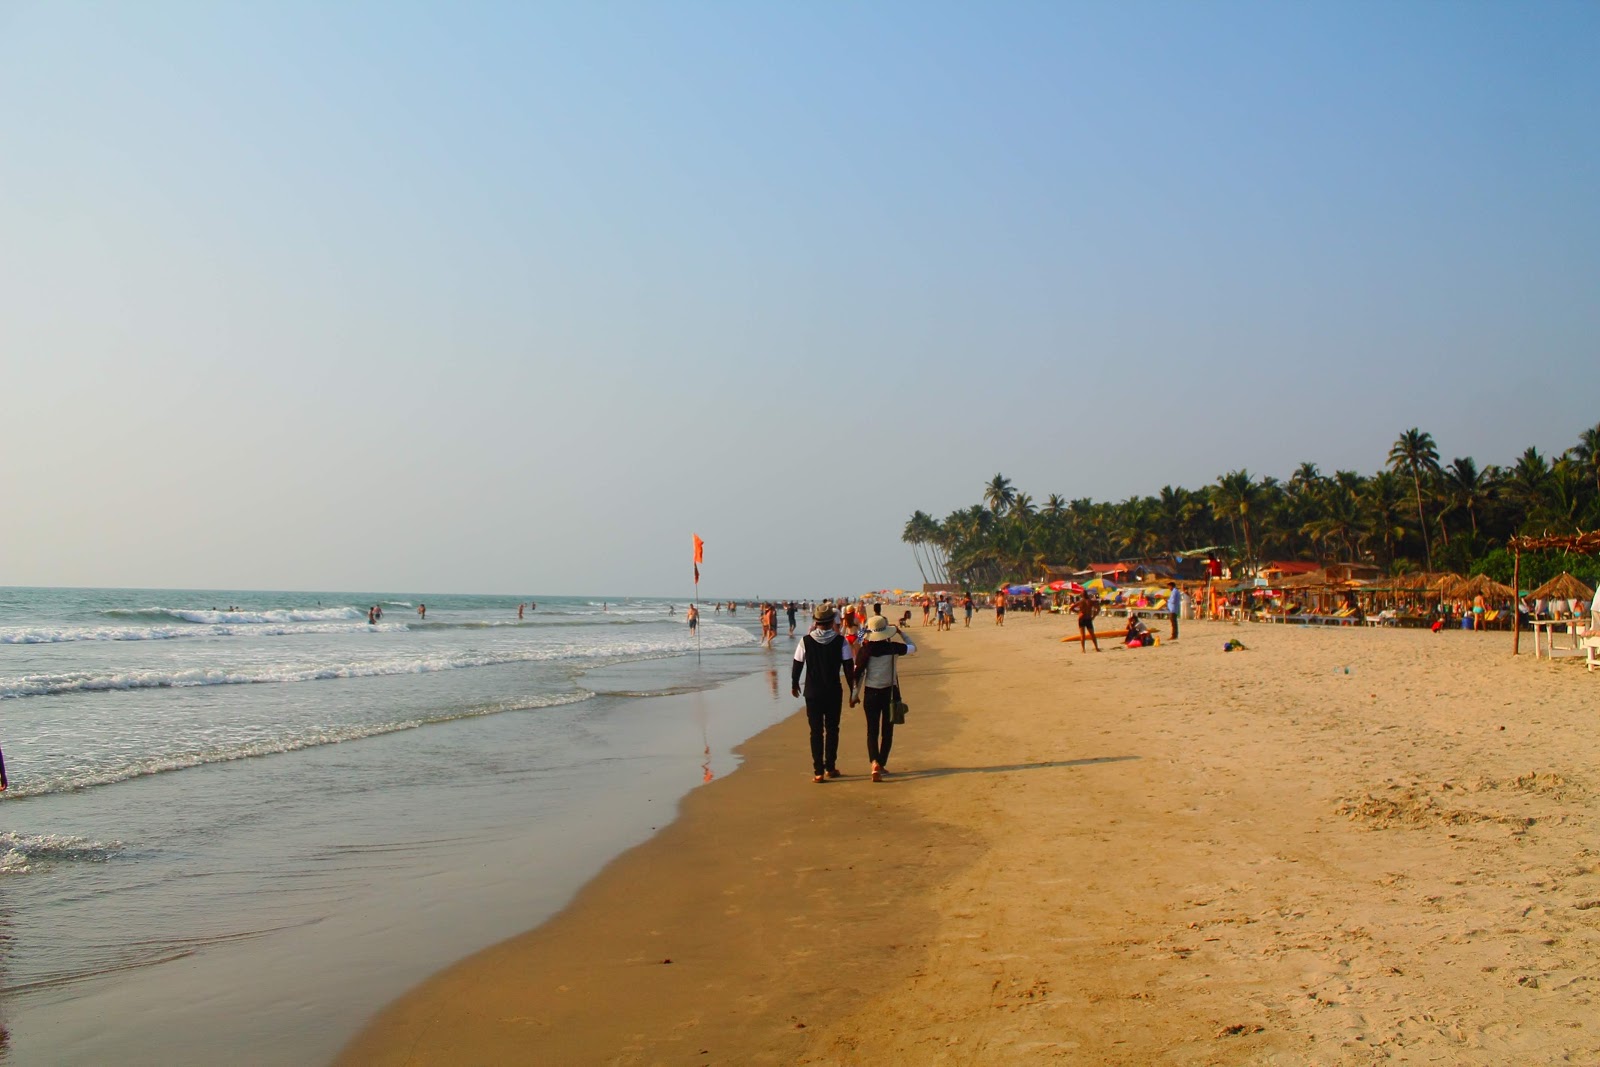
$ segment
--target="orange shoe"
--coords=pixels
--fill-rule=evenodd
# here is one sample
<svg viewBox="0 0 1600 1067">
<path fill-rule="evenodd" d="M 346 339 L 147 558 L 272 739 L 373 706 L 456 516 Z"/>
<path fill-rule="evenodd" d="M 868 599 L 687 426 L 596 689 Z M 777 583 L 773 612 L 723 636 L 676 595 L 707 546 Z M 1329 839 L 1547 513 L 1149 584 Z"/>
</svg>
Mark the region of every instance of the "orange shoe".
<svg viewBox="0 0 1600 1067">
<path fill-rule="evenodd" d="M 871 781 L 878 782 L 882 780 L 882 769 L 879 763 L 875 761 L 871 763 Z"/>
</svg>

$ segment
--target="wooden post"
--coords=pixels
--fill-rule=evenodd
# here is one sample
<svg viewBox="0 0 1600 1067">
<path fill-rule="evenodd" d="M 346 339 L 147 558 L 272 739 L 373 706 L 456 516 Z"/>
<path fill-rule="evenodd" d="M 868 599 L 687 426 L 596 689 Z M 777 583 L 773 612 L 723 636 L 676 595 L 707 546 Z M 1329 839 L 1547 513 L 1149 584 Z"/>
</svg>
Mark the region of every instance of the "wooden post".
<svg viewBox="0 0 1600 1067">
<path fill-rule="evenodd" d="M 1514 546 L 1513 589 L 1514 598 L 1513 605 L 1513 656 L 1519 654 L 1520 638 L 1520 606 L 1521 602 L 1520 589 L 1520 548 Z"/>
</svg>

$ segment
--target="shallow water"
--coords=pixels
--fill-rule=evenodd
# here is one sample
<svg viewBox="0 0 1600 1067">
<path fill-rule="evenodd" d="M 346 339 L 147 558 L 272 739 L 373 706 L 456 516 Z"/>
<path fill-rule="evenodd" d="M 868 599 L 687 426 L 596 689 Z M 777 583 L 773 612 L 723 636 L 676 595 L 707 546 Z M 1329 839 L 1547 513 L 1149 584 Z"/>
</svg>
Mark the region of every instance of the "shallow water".
<svg viewBox="0 0 1600 1067">
<path fill-rule="evenodd" d="M 437 968 L 547 918 L 605 861 L 663 824 L 686 789 L 734 766 L 728 749 L 793 710 L 777 674 L 784 653 L 760 650 L 739 619 L 705 626 L 708 649 L 697 664 L 683 624 L 662 602 L 626 601 L 614 620 L 596 604 L 548 602 L 519 627 L 513 598 L 431 598 L 428 626 L 364 623 L 365 596 L 332 607 L 361 610 L 355 625 L 289 615 L 328 610 L 333 594 L 137 594 L 72 591 L 54 601 L 63 611 L 22 613 L 6 590 L 0 635 L 38 635 L 1 645 L 0 731 L 14 788 L 0 806 L 0 1001 L 8 1031 L 7 1062 L 306 1063 L 329 1057 L 371 1012 Z M 159 675 L 185 684 L 28 690 L 40 678 L 146 678 Z M 127 637 L 120 628 L 198 627 L 180 637 Z M 438 669 L 333 671 L 329 666 L 438 663 Z M 88 629 L 119 629 L 119 636 L 83 636 Z"/>
</svg>

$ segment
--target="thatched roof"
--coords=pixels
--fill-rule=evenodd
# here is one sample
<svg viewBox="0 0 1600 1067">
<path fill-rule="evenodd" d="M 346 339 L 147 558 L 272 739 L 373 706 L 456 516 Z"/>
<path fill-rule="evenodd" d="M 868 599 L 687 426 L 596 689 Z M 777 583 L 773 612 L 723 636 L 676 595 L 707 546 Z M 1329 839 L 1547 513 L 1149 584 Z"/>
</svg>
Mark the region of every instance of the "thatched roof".
<svg viewBox="0 0 1600 1067">
<path fill-rule="evenodd" d="M 1283 589 L 1323 588 L 1331 584 L 1326 571 L 1318 570 L 1312 572 L 1292 574 L 1272 582 L 1277 587 Z"/>
<path fill-rule="evenodd" d="M 1562 573 L 1531 592 L 1530 596 L 1536 599 L 1550 597 L 1562 599 L 1592 600 L 1595 591 L 1567 572 Z"/>
<path fill-rule="evenodd" d="M 1446 587 L 1444 591 L 1447 596 L 1458 599 L 1468 599 L 1478 596 L 1504 598 L 1515 596 L 1515 589 L 1490 579 L 1487 575 L 1479 574 L 1458 583 Z"/>
<path fill-rule="evenodd" d="M 1452 572 L 1415 572 L 1397 576 L 1391 579 L 1379 578 L 1365 584 L 1371 588 L 1390 588 L 1396 591 L 1423 592 L 1432 590 L 1437 591 L 1462 580 L 1460 576 Z"/>
</svg>

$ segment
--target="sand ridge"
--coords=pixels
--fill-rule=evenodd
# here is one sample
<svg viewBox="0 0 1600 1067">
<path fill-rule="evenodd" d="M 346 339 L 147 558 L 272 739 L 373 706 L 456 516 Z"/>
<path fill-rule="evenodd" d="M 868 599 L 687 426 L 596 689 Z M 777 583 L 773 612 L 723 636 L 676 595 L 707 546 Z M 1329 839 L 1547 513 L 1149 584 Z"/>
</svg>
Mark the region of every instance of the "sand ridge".
<svg viewBox="0 0 1600 1067">
<path fill-rule="evenodd" d="M 448 970 L 392 1008 L 347 1051 L 348 1062 L 861 1063 L 1419 1063 L 1589 1062 L 1600 1058 L 1594 998 L 1600 945 L 1600 854 L 1594 846 L 1597 681 L 1572 665 L 1510 658 L 1507 635 L 1186 624 L 1182 640 L 1153 649 L 1082 653 L 1057 641 L 1070 620 L 1013 616 L 999 629 L 980 616 L 969 630 L 915 632 L 925 651 L 905 663 L 912 720 L 897 739 L 891 780 L 809 783 L 803 720 L 791 719 L 751 741 L 742 770 L 690 796 L 677 823 L 613 865 L 552 923 Z M 841 766 L 865 771 L 860 711 L 847 712 Z M 1224 638 L 1242 637 L 1246 651 L 1223 653 Z"/>
</svg>

